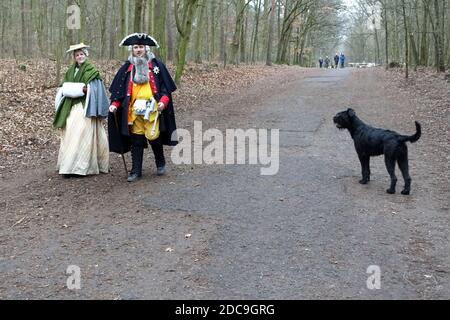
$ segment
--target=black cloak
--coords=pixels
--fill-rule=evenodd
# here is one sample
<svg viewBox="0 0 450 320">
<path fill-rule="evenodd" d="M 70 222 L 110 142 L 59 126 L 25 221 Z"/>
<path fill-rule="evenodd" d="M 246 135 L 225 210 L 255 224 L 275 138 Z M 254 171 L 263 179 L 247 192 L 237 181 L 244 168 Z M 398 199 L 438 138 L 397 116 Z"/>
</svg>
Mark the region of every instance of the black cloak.
<svg viewBox="0 0 450 320">
<path fill-rule="evenodd" d="M 127 96 L 128 85 L 130 80 L 131 72 L 127 72 L 131 62 L 127 61 L 121 67 L 113 80 L 109 89 L 111 93 L 111 101 L 120 101 L 121 105 L 116 112 L 119 129 L 117 128 L 115 123 L 114 114 L 110 112 L 108 116 L 108 129 L 109 147 L 111 152 L 120 153 L 128 153 L 131 149 L 131 143 L 128 122 L 128 108 L 130 97 Z M 176 130 L 176 126 L 174 110 L 172 98 L 172 94 L 177 88 L 165 65 L 159 60 L 155 58 L 151 60 L 153 68 L 157 66 L 160 69 L 158 73 L 153 72 L 157 89 L 157 93 L 153 95 L 158 102 L 162 96 L 168 96 L 170 100 L 168 106 L 160 113 L 160 137 L 164 145 L 174 146 L 179 142 L 171 140 L 172 133 Z"/>
</svg>

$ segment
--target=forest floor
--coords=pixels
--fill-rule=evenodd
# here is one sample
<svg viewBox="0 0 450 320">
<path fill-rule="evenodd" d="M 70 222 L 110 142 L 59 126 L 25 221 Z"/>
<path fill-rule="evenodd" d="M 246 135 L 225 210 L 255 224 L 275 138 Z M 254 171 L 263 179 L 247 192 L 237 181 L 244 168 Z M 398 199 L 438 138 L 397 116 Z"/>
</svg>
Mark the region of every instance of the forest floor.
<svg viewBox="0 0 450 320">
<path fill-rule="evenodd" d="M 49 61 L 17 62 L 3 59 L 0 63 L 0 225 L 0 299 L 333 299 L 411 299 L 450 299 L 450 84 L 431 70 L 419 70 L 406 81 L 399 70 L 385 71 L 379 68 L 323 70 L 284 66 L 267 67 L 261 65 L 220 68 L 190 64 L 174 98 L 178 127 L 193 131 L 193 120 L 202 121 L 203 129 L 216 128 L 224 132 L 228 128 L 280 128 L 280 171 L 274 176 L 261 176 L 259 165 L 175 165 L 170 162 L 170 148 L 165 149 L 169 172 L 163 177 L 154 176 L 153 155 L 146 151 L 143 180 L 132 184 L 126 183 L 120 156 L 111 153 L 111 173 L 82 178 L 63 179 L 55 170 L 59 143 L 58 132 L 52 129 L 54 88 L 55 69 Z M 412 194 L 408 196 L 386 194 L 388 176 L 381 157 L 372 160 L 372 181 L 367 186 L 358 184 L 360 168 L 350 135 L 337 129 L 331 121 L 334 114 L 351 106 L 362 119 L 370 124 L 408 134 L 414 133 L 414 119 L 422 124 L 423 136 L 416 144 L 409 144 Z M 66 269 L 71 264 L 81 268 L 81 290 L 68 290 Z M 370 265 L 380 266 L 381 290 L 369 290 L 366 285 Z M 97 63 L 108 85 L 120 62 Z M 399 190 L 403 182 L 399 177 Z"/>
</svg>

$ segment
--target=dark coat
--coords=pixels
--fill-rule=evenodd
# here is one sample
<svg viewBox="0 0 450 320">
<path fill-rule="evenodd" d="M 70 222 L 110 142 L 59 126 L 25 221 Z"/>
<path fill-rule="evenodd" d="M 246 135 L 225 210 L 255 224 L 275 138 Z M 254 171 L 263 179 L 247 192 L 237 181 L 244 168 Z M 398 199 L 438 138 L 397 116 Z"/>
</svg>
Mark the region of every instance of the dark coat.
<svg viewBox="0 0 450 320">
<path fill-rule="evenodd" d="M 128 86 L 131 74 L 128 70 L 131 62 L 127 61 L 121 67 L 113 80 L 109 90 L 111 93 L 111 101 L 120 101 L 121 105 L 116 112 L 119 129 L 116 126 L 113 112 L 108 114 L 108 127 L 109 147 L 111 152 L 122 153 L 130 152 L 131 146 L 130 133 L 128 123 L 128 109 L 131 97 L 127 95 Z M 157 66 L 160 71 L 158 74 L 154 73 L 155 81 L 157 92 L 154 96 L 158 102 L 163 95 L 168 96 L 170 100 L 168 106 L 161 112 L 160 119 L 160 136 L 163 144 L 173 146 L 179 142 L 171 140 L 172 133 L 176 130 L 176 126 L 174 110 L 172 98 L 172 92 L 176 91 L 176 86 L 165 65 L 157 59 L 153 59 L 152 62 L 153 67 Z"/>
</svg>

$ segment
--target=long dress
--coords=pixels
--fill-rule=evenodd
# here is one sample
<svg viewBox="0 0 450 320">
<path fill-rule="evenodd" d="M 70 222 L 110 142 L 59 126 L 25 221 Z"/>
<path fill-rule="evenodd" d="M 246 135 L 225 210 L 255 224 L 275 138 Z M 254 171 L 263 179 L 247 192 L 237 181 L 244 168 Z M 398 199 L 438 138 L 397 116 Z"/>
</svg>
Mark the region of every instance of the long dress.
<svg viewBox="0 0 450 320">
<path fill-rule="evenodd" d="M 66 127 L 61 131 L 61 143 L 59 151 L 57 166 L 60 174 L 66 174 L 87 175 L 105 173 L 109 172 L 109 149 L 107 135 L 102 123 L 104 119 L 89 117 L 85 117 L 85 110 L 82 102 L 73 106 L 67 119 Z"/>
<path fill-rule="evenodd" d="M 59 150 L 57 168 L 60 174 L 66 174 L 87 175 L 105 173 L 109 172 L 109 151 L 108 140 L 105 129 L 102 123 L 105 119 L 90 117 L 85 117 L 86 111 L 81 102 L 73 106 L 67 119 L 65 128 L 61 130 L 61 144 Z"/>
</svg>

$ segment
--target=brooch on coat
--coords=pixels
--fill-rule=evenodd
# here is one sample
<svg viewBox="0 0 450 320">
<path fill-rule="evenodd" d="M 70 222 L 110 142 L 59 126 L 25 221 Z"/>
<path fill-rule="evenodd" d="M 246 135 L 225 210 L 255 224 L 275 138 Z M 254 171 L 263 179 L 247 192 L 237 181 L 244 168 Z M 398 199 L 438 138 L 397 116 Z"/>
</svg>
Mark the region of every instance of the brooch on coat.
<svg viewBox="0 0 450 320">
<path fill-rule="evenodd" d="M 158 74 L 159 74 L 160 70 L 156 65 L 153 69 L 153 73 Z"/>
</svg>

